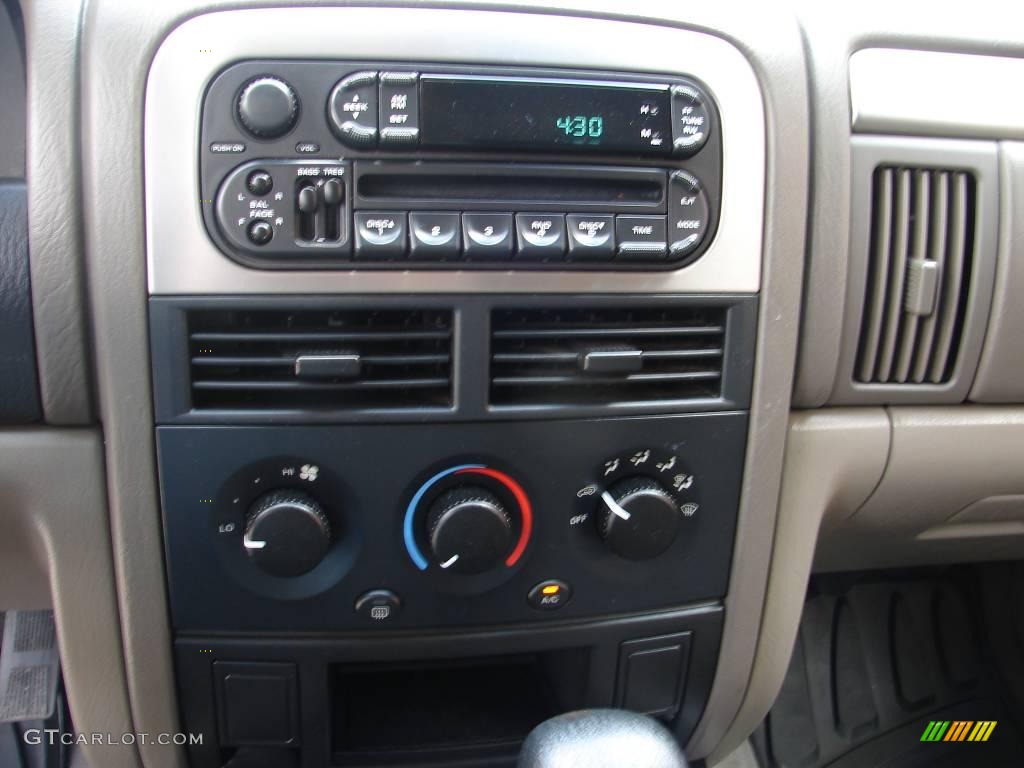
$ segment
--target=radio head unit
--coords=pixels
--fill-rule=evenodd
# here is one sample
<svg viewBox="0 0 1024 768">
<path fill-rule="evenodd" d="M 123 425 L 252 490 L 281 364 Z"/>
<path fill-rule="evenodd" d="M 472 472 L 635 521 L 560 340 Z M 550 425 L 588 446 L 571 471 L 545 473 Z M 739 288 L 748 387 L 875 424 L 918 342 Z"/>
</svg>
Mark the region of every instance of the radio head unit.
<svg viewBox="0 0 1024 768">
<path fill-rule="evenodd" d="M 249 267 L 276 269 L 553 269 L 628 270 L 677 269 L 700 257 L 714 236 L 721 196 L 721 138 L 715 105 L 704 87 L 691 79 L 585 72 L 362 62 L 291 61 L 248 61 L 230 66 L 214 79 L 204 99 L 200 161 L 203 213 L 209 234 L 226 254 Z"/>
</svg>

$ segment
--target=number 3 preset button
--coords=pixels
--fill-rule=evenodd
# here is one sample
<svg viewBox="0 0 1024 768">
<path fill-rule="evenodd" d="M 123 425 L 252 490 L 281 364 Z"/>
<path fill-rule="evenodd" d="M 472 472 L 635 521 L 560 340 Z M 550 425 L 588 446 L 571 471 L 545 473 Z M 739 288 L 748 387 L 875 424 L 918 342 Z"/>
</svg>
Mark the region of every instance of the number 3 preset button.
<svg viewBox="0 0 1024 768">
<path fill-rule="evenodd" d="M 465 257 L 471 260 L 498 260 L 507 259 L 512 255 L 513 241 L 513 217 L 511 213 L 464 213 L 462 217 L 464 252 Z"/>
</svg>

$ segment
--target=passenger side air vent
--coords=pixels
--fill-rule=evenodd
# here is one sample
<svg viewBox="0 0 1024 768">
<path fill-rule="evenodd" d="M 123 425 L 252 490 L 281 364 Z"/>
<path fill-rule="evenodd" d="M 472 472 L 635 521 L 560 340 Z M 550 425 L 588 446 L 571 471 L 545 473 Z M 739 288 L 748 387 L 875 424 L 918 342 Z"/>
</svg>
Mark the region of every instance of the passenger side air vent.
<svg viewBox="0 0 1024 768">
<path fill-rule="evenodd" d="M 660 402 L 680 402 L 713 399 L 721 397 L 727 311 L 724 307 L 693 306 L 668 308 L 532 309 L 498 309 L 492 313 L 491 402 L 496 405 L 531 406 L 613 405 Z"/>
<path fill-rule="evenodd" d="M 842 265 L 846 283 L 842 336 L 830 404 L 906 404 L 957 403 L 967 400 L 981 356 L 994 289 L 999 203 L 997 144 L 990 142 L 909 137 L 855 135 L 851 141 L 851 207 L 848 261 Z M 822 339 L 831 343 L 835 332 L 828 324 L 839 310 L 826 311 L 837 299 L 834 282 L 824 283 L 832 254 L 820 248 L 810 258 L 819 265 L 818 278 L 808 283 L 807 311 L 820 320 Z M 814 362 L 811 351 L 829 352 L 828 345 L 806 344 L 803 364 L 810 369 Z"/>
<path fill-rule="evenodd" d="M 950 381 L 959 355 L 975 257 L 976 190 L 974 176 L 969 172 L 883 166 L 874 171 L 868 275 L 855 375 L 858 382 L 892 384 L 942 384 Z"/>
<path fill-rule="evenodd" d="M 192 408 L 258 412 L 277 411 L 391 410 L 450 407 L 452 400 L 452 312 L 428 310 L 245 310 L 194 310 L 188 313 L 188 325 Z"/>
</svg>

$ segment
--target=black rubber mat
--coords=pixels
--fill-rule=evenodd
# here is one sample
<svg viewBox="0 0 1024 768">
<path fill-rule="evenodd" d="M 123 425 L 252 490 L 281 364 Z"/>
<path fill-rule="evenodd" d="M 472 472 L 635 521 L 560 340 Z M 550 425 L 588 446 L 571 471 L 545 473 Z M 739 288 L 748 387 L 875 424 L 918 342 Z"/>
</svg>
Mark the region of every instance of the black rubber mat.
<svg viewBox="0 0 1024 768">
<path fill-rule="evenodd" d="M 878 575 L 831 575 L 812 579 L 794 652 L 779 697 L 753 741 L 762 766 L 769 768 L 836 768 L 999 767 L 1024 765 L 1024 745 L 1020 726 L 1024 689 L 1024 566 L 992 565 Z"/>
</svg>

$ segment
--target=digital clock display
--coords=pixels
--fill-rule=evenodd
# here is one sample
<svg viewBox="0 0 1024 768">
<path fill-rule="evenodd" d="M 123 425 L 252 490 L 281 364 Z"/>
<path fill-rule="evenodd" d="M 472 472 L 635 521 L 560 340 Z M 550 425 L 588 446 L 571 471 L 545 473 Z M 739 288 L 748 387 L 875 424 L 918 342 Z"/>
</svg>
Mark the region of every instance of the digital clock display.
<svg viewBox="0 0 1024 768">
<path fill-rule="evenodd" d="M 458 76 L 423 74 L 421 78 L 420 145 L 471 149 L 492 148 L 514 148 L 541 151 L 647 154 L 665 155 L 671 151 L 671 129 L 668 86 L 574 80 Z"/>
</svg>

